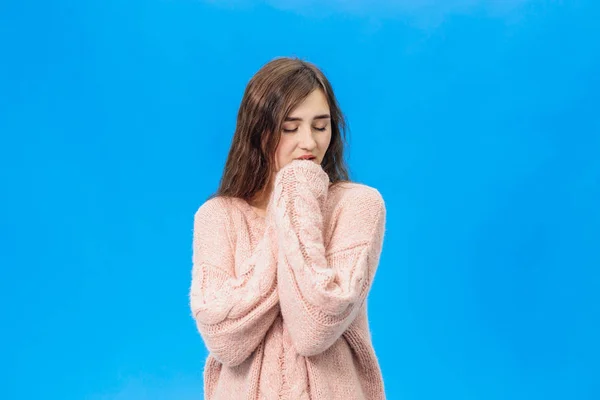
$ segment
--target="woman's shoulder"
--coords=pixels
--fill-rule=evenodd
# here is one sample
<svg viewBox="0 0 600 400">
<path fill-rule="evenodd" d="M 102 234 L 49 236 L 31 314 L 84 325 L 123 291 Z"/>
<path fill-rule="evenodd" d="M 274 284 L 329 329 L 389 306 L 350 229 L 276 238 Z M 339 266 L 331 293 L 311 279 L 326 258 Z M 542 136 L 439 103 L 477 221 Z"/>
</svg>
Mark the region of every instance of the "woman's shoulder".
<svg viewBox="0 0 600 400">
<path fill-rule="evenodd" d="M 199 217 L 211 219 L 220 219 L 227 218 L 230 214 L 229 210 L 232 206 L 232 199 L 228 197 L 224 196 L 213 196 L 206 200 L 197 208 L 195 213 L 195 217 Z"/>
<path fill-rule="evenodd" d="M 252 210 L 249 204 L 244 199 L 237 197 L 218 195 L 220 196 L 213 196 L 200 205 L 196 212 L 196 217 L 199 216 L 210 217 L 211 220 L 217 222 L 229 222 L 233 223 L 241 218 L 250 220 L 253 219 L 261 220 Z"/>
<path fill-rule="evenodd" d="M 350 203 L 355 204 L 359 204 L 372 203 L 372 204 L 384 206 L 384 200 L 382 195 L 378 189 L 363 183 L 347 181 L 349 182 L 340 182 L 333 184 L 330 188 L 328 197 L 335 203 L 342 203 L 346 204 Z"/>
</svg>

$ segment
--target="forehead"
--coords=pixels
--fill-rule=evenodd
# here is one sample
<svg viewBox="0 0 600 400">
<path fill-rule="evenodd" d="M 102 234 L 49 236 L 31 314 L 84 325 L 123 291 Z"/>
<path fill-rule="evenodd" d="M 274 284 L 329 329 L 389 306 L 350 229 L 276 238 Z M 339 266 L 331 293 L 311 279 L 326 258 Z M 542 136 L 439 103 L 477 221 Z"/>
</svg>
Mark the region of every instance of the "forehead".
<svg viewBox="0 0 600 400">
<path fill-rule="evenodd" d="M 306 118 L 311 117 L 318 114 L 324 114 L 329 113 L 329 106 L 326 98 L 322 90 L 317 89 L 312 92 L 295 108 L 291 112 L 289 117 Z"/>
</svg>

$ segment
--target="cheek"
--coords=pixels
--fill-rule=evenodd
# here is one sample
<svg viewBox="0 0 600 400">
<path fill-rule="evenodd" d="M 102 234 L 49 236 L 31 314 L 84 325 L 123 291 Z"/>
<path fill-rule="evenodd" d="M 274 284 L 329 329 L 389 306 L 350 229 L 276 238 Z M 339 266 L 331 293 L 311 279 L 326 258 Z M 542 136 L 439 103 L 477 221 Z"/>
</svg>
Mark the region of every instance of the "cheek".
<svg viewBox="0 0 600 400">
<path fill-rule="evenodd" d="M 329 147 L 331 140 L 331 136 L 327 136 L 329 137 L 321 137 L 319 141 L 318 142 L 319 152 L 321 155 L 322 158 L 324 155 L 327 151 Z"/>
<path fill-rule="evenodd" d="M 275 153 L 275 160 L 277 171 L 278 171 L 290 162 L 289 157 L 290 159 L 293 149 L 290 145 L 283 140 L 282 139 Z"/>
<path fill-rule="evenodd" d="M 285 147 L 279 147 L 276 152 L 275 155 L 275 162 L 276 172 L 277 172 L 286 165 L 286 162 Z"/>
</svg>

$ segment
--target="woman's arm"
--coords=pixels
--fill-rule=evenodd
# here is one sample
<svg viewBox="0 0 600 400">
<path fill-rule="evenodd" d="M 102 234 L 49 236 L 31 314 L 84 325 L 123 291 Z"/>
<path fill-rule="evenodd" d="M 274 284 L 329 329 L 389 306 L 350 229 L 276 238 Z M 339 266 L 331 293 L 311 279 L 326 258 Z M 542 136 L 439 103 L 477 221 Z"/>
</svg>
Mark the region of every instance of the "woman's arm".
<svg viewBox="0 0 600 400">
<path fill-rule="evenodd" d="M 356 317 L 369 292 L 378 264 L 383 242 L 386 212 L 383 199 L 378 191 L 366 186 L 357 188 L 355 193 L 344 198 L 333 235 L 326 253 L 323 240 L 323 221 L 322 210 L 327 194 L 330 179 L 320 166 L 312 162 L 295 160 L 280 170 L 276 178 L 273 195 L 275 203 L 274 211 L 278 237 L 278 261 L 277 283 L 283 319 L 298 353 L 304 356 L 316 355 L 328 349 L 342 334 Z"/>
<path fill-rule="evenodd" d="M 190 307 L 198 329 L 210 353 L 222 364 L 232 367 L 241 364 L 256 348 L 279 313 L 278 293 L 276 289 L 275 232 L 272 225 L 267 225 L 263 236 L 250 258 L 244 261 L 242 266 L 235 266 L 234 252 L 228 234 L 228 217 L 223 198 L 213 198 L 204 203 L 194 215 L 192 280 L 190 290 Z"/>
</svg>

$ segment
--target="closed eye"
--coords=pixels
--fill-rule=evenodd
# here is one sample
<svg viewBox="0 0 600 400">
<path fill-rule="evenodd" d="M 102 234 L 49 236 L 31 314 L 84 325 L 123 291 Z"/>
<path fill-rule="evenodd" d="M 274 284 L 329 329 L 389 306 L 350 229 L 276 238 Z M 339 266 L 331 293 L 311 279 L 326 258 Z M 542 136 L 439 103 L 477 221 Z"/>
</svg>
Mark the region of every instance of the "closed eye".
<svg viewBox="0 0 600 400">
<path fill-rule="evenodd" d="M 284 127 L 283 131 L 287 133 L 292 133 L 297 131 L 297 128 L 293 129 L 285 129 Z M 321 128 L 317 127 L 313 127 L 315 130 L 320 131 L 325 131 L 327 128 L 327 126 Z"/>
</svg>

